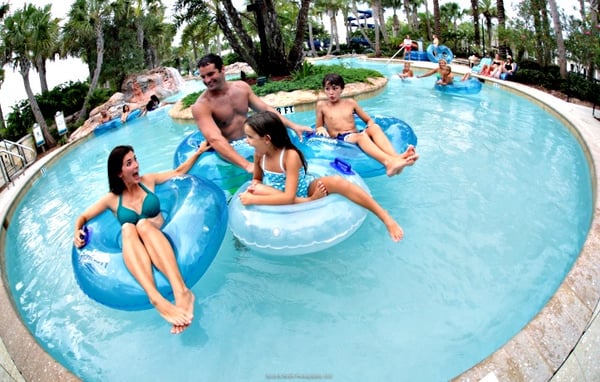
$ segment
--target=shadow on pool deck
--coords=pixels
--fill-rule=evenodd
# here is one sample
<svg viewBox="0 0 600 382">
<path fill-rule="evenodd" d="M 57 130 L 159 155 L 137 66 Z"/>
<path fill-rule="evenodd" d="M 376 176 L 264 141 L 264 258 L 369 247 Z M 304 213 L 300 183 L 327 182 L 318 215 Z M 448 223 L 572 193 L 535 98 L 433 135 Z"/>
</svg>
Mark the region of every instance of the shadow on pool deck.
<svg viewBox="0 0 600 382">
<path fill-rule="evenodd" d="M 594 214 L 587 240 L 577 261 L 551 300 L 526 327 L 499 350 L 471 369 L 456 377 L 455 381 L 554 381 L 600 381 L 600 323 L 598 319 L 600 295 L 600 218 L 597 198 L 598 182 L 597 174 L 600 167 L 600 123 L 592 114 L 592 108 L 565 102 L 541 91 L 518 84 L 485 78 L 486 82 L 496 83 L 506 89 L 532 99 L 546 109 L 555 113 L 573 132 L 580 141 L 588 159 L 592 171 L 594 203 Z M 0 234 L 0 364 L 0 381 L 75 381 L 79 379 L 59 364 L 40 347 L 20 321 L 8 294 L 5 276 L 4 243 L 11 205 L 18 202 L 19 192 L 29 181 L 38 177 L 42 167 L 64 151 L 58 150 L 35 162 L 15 183 L 0 192 L 0 216 L 3 222 Z M 432 68 L 437 64 L 426 62 L 411 62 L 415 68 Z M 467 66 L 453 65 L 453 71 L 460 73 L 469 70 Z"/>
</svg>

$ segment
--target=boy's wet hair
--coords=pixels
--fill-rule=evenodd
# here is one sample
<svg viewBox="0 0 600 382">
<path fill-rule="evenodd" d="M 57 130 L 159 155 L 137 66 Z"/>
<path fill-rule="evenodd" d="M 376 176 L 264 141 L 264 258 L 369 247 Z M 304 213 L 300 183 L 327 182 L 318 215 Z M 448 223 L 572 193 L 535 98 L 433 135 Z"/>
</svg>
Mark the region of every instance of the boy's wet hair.
<svg viewBox="0 0 600 382">
<path fill-rule="evenodd" d="M 323 87 L 325 87 L 328 85 L 340 86 L 343 90 L 345 86 L 345 83 L 343 79 L 339 74 L 335 73 L 330 73 L 325 75 L 322 82 Z"/>
</svg>

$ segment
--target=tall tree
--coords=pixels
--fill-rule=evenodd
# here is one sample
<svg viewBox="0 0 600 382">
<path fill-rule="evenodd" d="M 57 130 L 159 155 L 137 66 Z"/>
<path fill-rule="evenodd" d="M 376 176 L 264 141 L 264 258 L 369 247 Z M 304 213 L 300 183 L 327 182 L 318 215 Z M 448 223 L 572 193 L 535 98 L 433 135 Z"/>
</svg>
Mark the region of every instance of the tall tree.
<svg viewBox="0 0 600 382">
<path fill-rule="evenodd" d="M 37 123 L 41 128 L 45 141 L 50 147 L 54 146 L 56 142 L 51 133 L 31 88 L 29 73 L 37 53 L 35 49 L 37 46 L 36 31 L 37 26 L 33 24 L 40 19 L 39 14 L 43 10 L 27 3 L 23 8 L 18 10 L 12 15 L 5 18 L 4 23 L 4 27 L 0 32 L 3 43 L 2 49 L 3 49 L 2 55 L 8 64 L 19 71 L 22 77 L 25 89 L 32 112 Z"/>
<path fill-rule="evenodd" d="M 46 60 L 54 58 L 55 54 L 58 53 L 59 20 L 51 17 L 51 5 L 46 5 L 37 12 L 34 13 L 32 22 L 34 26 L 33 30 L 35 45 L 34 50 L 36 53 L 33 65 L 38 72 L 42 92 L 48 91 L 46 71 Z"/>
<path fill-rule="evenodd" d="M 307 27 L 310 0 L 300 0 L 294 29 L 295 33 L 287 52 L 284 43 L 284 37 L 278 21 L 278 16 L 273 0 L 256 0 L 246 8 L 254 17 L 254 26 L 249 31 L 242 21 L 242 17 L 231 0 L 177 0 L 175 6 L 176 12 L 181 12 L 182 19 L 186 20 L 191 19 L 201 8 L 209 8 L 215 16 L 216 22 L 233 50 L 258 73 L 266 75 L 286 75 L 299 68 L 303 61 L 303 50 L 304 34 Z M 253 37 L 258 32 L 260 49 L 254 44 Z"/>
<path fill-rule="evenodd" d="M 399 36 L 400 25 L 400 21 L 397 13 L 398 9 L 400 9 L 402 5 L 402 0 L 382 0 L 381 2 L 382 6 L 388 8 L 392 8 L 392 14 L 393 12 L 392 21 L 392 37 L 395 38 Z M 427 2 L 424 3 L 427 5 Z"/>
<path fill-rule="evenodd" d="M 482 48 L 484 44 L 481 41 L 481 37 L 479 27 L 480 29 L 479 22 L 479 13 L 478 0 L 471 0 L 472 15 L 473 19 L 474 31 L 474 39 L 477 45 L 481 42 L 481 44 Z"/>
<path fill-rule="evenodd" d="M 493 18 L 497 17 L 497 12 L 496 5 L 492 4 L 492 0 L 480 0 L 479 5 L 479 12 L 484 16 L 486 24 L 487 32 L 487 42 L 491 50 L 493 34 L 492 22 Z"/>
<path fill-rule="evenodd" d="M 499 52 L 502 57 L 506 57 L 507 51 L 507 46 L 508 42 L 506 39 L 506 24 L 505 15 L 504 0 L 497 0 L 496 4 L 498 23 Z"/>
<path fill-rule="evenodd" d="M 65 27 L 67 31 L 72 29 L 83 36 L 87 38 L 94 36 L 95 42 L 95 54 L 96 60 L 88 92 L 85 98 L 82 108 L 79 113 L 77 122 L 81 123 L 87 118 L 87 114 L 91 98 L 97 86 L 102 68 L 104 56 L 104 20 L 110 12 L 110 9 L 108 0 L 76 0 L 72 5 L 69 14 L 70 19 Z"/>
<path fill-rule="evenodd" d="M 556 40 L 558 53 L 558 59 L 560 70 L 561 78 L 565 79 L 567 78 L 566 57 L 566 52 L 565 45 L 562 34 L 562 28 L 560 22 L 560 16 L 555 0 L 548 0 L 550 8 Z"/>
<path fill-rule="evenodd" d="M 441 33 L 441 27 L 440 20 L 441 16 L 440 11 L 439 0 L 433 0 L 433 4 L 434 24 L 434 28 L 435 34 L 439 36 Z"/>
<path fill-rule="evenodd" d="M 0 88 L 2 87 L 4 79 L 5 79 L 5 71 L 6 70 L 2 69 L 5 64 L 4 56 L 0 55 Z M 0 20 L 2 20 L 8 12 L 9 10 L 9 5 L 7 4 L 4 4 L 0 5 Z M 1 104 L 0 107 L 0 128 L 5 129 L 6 125 Z"/>
</svg>

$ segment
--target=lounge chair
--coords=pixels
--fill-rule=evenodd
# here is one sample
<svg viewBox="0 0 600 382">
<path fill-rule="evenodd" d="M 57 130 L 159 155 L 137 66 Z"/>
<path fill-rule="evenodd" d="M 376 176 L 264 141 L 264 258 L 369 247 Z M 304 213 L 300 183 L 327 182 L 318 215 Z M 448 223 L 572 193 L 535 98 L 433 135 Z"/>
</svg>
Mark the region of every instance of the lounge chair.
<svg viewBox="0 0 600 382">
<path fill-rule="evenodd" d="M 481 59 L 478 65 L 472 67 L 471 72 L 474 73 L 480 73 L 484 65 L 486 65 L 491 66 L 492 62 L 492 58 L 489 57 L 485 57 Z"/>
</svg>

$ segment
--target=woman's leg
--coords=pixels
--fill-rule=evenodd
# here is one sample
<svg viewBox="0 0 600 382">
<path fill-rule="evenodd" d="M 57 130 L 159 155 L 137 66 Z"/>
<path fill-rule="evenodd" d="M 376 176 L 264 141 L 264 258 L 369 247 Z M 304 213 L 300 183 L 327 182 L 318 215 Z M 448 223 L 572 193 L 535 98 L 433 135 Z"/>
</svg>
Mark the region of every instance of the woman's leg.
<svg viewBox="0 0 600 382">
<path fill-rule="evenodd" d="M 194 295 L 187 287 L 180 272 L 173 249 L 170 243 L 162 231 L 151 221 L 147 219 L 142 219 L 137 223 L 136 228 L 139 235 L 145 247 L 152 263 L 159 271 L 165 275 L 171 286 L 175 299 L 175 305 L 186 313 L 186 318 L 189 320 L 186 325 L 192 320 L 194 311 Z M 182 324 L 174 325 L 173 331 L 177 333 L 186 328 L 184 327 L 176 328 Z"/>
<path fill-rule="evenodd" d="M 357 185 L 348 181 L 340 176 L 325 176 L 317 179 L 310 184 L 321 181 L 320 182 L 325 186 L 329 194 L 334 193 L 341 194 L 353 202 L 369 210 L 377 216 L 385 225 L 391 237 L 394 241 L 398 241 L 402 239 L 404 234 L 402 229 L 398 223 L 390 216 L 388 212 L 379 205 L 367 192 Z"/>
<path fill-rule="evenodd" d="M 186 311 L 174 305 L 162 296 L 156 287 L 152 272 L 152 263 L 149 255 L 141 240 L 136 228 L 133 224 L 126 223 L 122 227 L 123 257 L 128 269 L 146 293 L 151 303 L 158 311 L 164 319 L 175 326 L 188 325 L 191 319 Z"/>
</svg>

